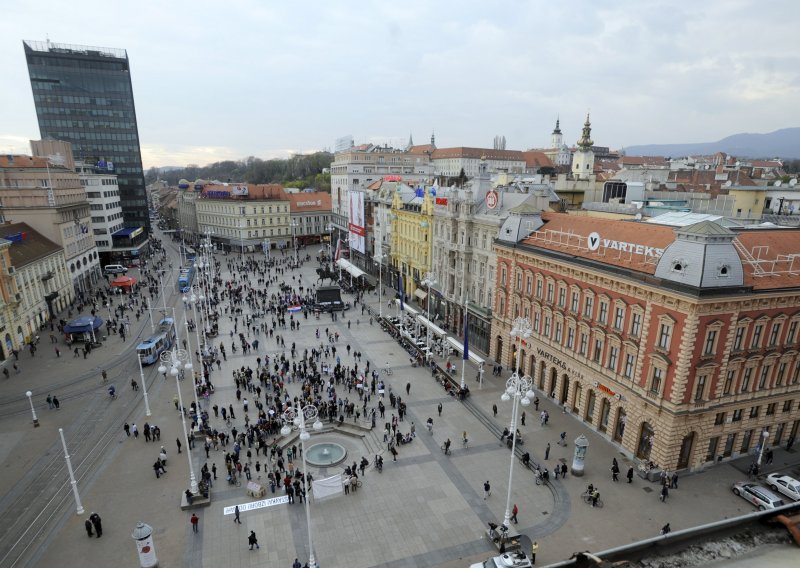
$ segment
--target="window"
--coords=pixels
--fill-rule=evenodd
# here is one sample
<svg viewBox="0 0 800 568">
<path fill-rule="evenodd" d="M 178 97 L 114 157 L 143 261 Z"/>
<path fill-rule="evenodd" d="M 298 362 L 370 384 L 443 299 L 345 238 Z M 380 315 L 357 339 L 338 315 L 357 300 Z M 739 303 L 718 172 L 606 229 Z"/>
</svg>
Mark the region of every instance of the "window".
<svg viewBox="0 0 800 568">
<path fill-rule="evenodd" d="M 516 287 L 518 291 L 522 291 L 522 274 L 519 272 L 517 272 L 516 277 Z"/>
<path fill-rule="evenodd" d="M 501 285 L 505 286 L 506 285 L 507 275 L 506 269 L 504 266 L 501 270 Z"/>
<path fill-rule="evenodd" d="M 598 321 L 602 324 L 606 324 L 608 316 L 608 303 L 602 300 L 599 304 L 599 308 Z"/>
<path fill-rule="evenodd" d="M 658 367 L 654 367 L 651 379 L 650 387 L 650 391 L 657 394 L 660 393 L 661 386 L 663 377 L 663 370 Z"/>
<path fill-rule="evenodd" d="M 534 316 L 533 328 L 535 332 L 539 333 L 541 315 L 537 312 Z"/>
<path fill-rule="evenodd" d="M 798 382 L 798 378 L 800 378 L 800 362 L 795 364 L 795 366 L 792 378 L 792 384 L 796 384 Z"/>
<path fill-rule="evenodd" d="M 549 316 L 545 316 L 544 321 L 544 331 L 543 335 L 548 338 L 550 338 L 551 326 L 551 319 Z"/>
<path fill-rule="evenodd" d="M 775 414 L 776 406 L 777 403 L 770 403 L 769 405 L 768 403 L 766 410 L 766 414 L 767 416 L 771 416 Z"/>
<path fill-rule="evenodd" d="M 784 401 L 782 411 L 785 412 L 790 412 L 792 408 L 793 404 L 793 400 L 789 399 L 791 400 L 788 400 Z"/>
<path fill-rule="evenodd" d="M 558 305 L 559 307 L 564 308 L 566 304 L 566 289 L 564 288 L 560 288 L 559 290 Z"/>
<path fill-rule="evenodd" d="M 797 330 L 798 322 L 796 321 L 792 321 L 789 326 L 786 339 L 786 344 L 788 345 L 794 343 Z"/>
<path fill-rule="evenodd" d="M 763 332 L 764 324 L 760 324 L 755 326 L 752 338 L 751 345 L 751 349 L 755 349 L 760 347 L 761 340 Z"/>
<path fill-rule="evenodd" d="M 749 367 L 745 369 L 740 392 L 747 392 L 749 389 L 753 368 Z"/>
<path fill-rule="evenodd" d="M 714 424 L 716 425 L 720 425 L 724 424 L 726 413 L 724 412 L 719 412 L 721 413 L 716 413 L 715 417 L 715 421 Z"/>
<path fill-rule="evenodd" d="M 786 362 L 781 362 L 776 375 L 775 386 L 782 386 L 787 364 Z"/>
<path fill-rule="evenodd" d="M 639 337 L 641 332 L 642 314 L 638 312 L 634 312 L 631 319 L 631 325 L 630 334 L 635 337 Z"/>
<path fill-rule="evenodd" d="M 729 370 L 727 373 L 723 388 L 723 395 L 727 395 L 731 394 L 732 387 L 736 372 L 735 370 Z"/>
<path fill-rule="evenodd" d="M 554 297 L 554 287 L 552 283 L 548 283 L 547 290 L 547 302 L 552 305 Z"/>
<path fill-rule="evenodd" d="M 774 323 L 771 329 L 768 345 L 771 347 L 773 347 L 777 345 L 779 335 L 782 327 L 781 323 Z"/>
<path fill-rule="evenodd" d="M 566 343 L 567 348 L 572 349 L 573 349 L 574 345 L 575 333 L 575 329 L 571 327 L 569 329 L 568 327 L 567 340 L 567 345 Z"/>
<path fill-rule="evenodd" d="M 536 296 L 538 299 L 542 299 L 542 295 L 543 283 L 541 279 L 537 279 L 536 288 Z"/>
<path fill-rule="evenodd" d="M 764 365 L 761 370 L 758 385 L 758 390 L 764 389 L 766 385 L 768 376 L 771 369 L 771 365 Z"/>
<path fill-rule="evenodd" d="M 742 420 L 742 417 L 743 409 L 738 409 L 733 412 L 732 418 L 732 422 L 737 422 Z"/>
<path fill-rule="evenodd" d="M 672 325 L 667 323 L 662 323 L 660 327 L 657 347 L 663 350 L 668 351 L 670 346 L 672 330 Z"/>
<path fill-rule="evenodd" d="M 733 348 L 734 351 L 741 351 L 743 342 L 744 336 L 746 329 L 745 327 L 738 327 L 736 331 Z"/>
<path fill-rule="evenodd" d="M 593 358 L 594 362 L 599 363 L 601 359 L 603 347 L 603 341 L 600 339 L 595 339 L 594 346 L 594 353 Z"/>
<path fill-rule="evenodd" d="M 624 316 L 625 310 L 621 307 L 617 307 L 615 311 L 614 328 L 618 330 L 623 330 Z"/>
<path fill-rule="evenodd" d="M 563 326 L 562 322 L 558 321 L 555 326 L 555 341 L 560 344 L 562 341 L 563 330 Z"/>
<path fill-rule="evenodd" d="M 624 372 L 623 373 L 626 378 L 632 378 L 633 374 L 634 367 L 635 361 L 635 356 L 632 354 L 627 354 L 626 357 Z"/>
<path fill-rule="evenodd" d="M 743 432 L 743 436 L 742 443 L 740 449 L 740 453 L 744 454 L 748 452 L 752 438 L 753 429 Z"/>
<path fill-rule="evenodd" d="M 704 355 L 713 355 L 715 350 L 717 333 L 717 329 L 707 330 L 707 332 L 703 352 Z"/>
<path fill-rule="evenodd" d="M 580 344 L 579 353 L 584 356 L 586 355 L 588 344 L 588 335 L 585 333 L 581 333 L 580 338 Z"/>
<path fill-rule="evenodd" d="M 754 406 L 750 408 L 749 418 L 750 416 L 751 420 L 753 418 L 757 418 L 759 414 L 760 406 Z"/>
<path fill-rule="evenodd" d="M 615 346 L 611 346 L 609 350 L 608 364 L 608 368 L 612 370 L 612 371 L 616 371 L 618 360 L 619 348 Z"/>
<path fill-rule="evenodd" d="M 526 280 L 526 291 L 527 295 L 530 295 L 532 291 L 532 277 L 528 276 Z"/>
<path fill-rule="evenodd" d="M 579 302 L 580 293 L 576 291 L 572 291 L 571 301 L 571 305 L 570 310 L 575 313 L 577 313 L 578 312 Z"/>
<path fill-rule="evenodd" d="M 697 376 L 694 398 L 695 401 L 700 401 L 704 398 L 705 390 L 706 383 L 707 379 L 705 375 Z"/>
<path fill-rule="evenodd" d="M 583 314 L 585 318 L 591 318 L 593 311 L 593 297 L 587 295 L 584 302 L 584 310 Z"/>
</svg>

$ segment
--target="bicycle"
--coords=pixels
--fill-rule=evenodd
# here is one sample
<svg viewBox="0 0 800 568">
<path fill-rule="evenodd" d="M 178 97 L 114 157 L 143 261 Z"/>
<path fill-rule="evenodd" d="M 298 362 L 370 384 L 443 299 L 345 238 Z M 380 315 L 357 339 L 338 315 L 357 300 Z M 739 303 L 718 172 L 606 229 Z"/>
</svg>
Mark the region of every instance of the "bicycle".
<svg viewBox="0 0 800 568">
<path fill-rule="evenodd" d="M 585 491 L 581 496 L 584 502 L 590 505 L 592 504 L 593 499 L 591 494 Z M 604 504 L 603 500 L 599 496 L 594 506 L 598 508 L 602 508 Z"/>
<path fill-rule="evenodd" d="M 468 449 L 468 440 L 467 438 L 463 438 L 462 442 L 462 446 L 464 450 Z"/>
<path fill-rule="evenodd" d="M 388 365 L 381 371 L 388 376 L 390 376 L 393 374 L 393 370 Z"/>
<path fill-rule="evenodd" d="M 443 444 L 441 447 L 442 452 L 446 455 L 451 455 L 451 451 L 449 446 L 447 444 Z"/>
</svg>

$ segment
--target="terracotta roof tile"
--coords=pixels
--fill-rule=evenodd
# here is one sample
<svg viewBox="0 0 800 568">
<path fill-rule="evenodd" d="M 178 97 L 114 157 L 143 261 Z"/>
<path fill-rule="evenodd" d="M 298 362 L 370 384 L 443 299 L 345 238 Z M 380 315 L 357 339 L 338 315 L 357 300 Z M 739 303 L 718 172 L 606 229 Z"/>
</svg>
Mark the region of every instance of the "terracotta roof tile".
<svg viewBox="0 0 800 568">
<path fill-rule="evenodd" d="M 63 249 L 59 245 L 48 239 L 42 235 L 25 223 L 9 223 L 0 225 L 0 238 L 6 238 L 13 235 L 24 233 L 24 238 L 20 240 L 13 240 L 9 250 L 12 265 L 18 268 L 28 265 L 57 252 Z"/>
<path fill-rule="evenodd" d="M 0 155 L 0 167 L 23 168 L 46 168 L 48 162 L 47 158 L 41 157 L 33 157 L 25 155 L 5 155 Z"/>
<path fill-rule="evenodd" d="M 537 167 L 541 168 L 548 167 L 553 167 L 553 164 L 549 157 L 540 151 L 530 150 L 522 152 L 523 159 L 525 159 L 527 167 Z"/>
<path fill-rule="evenodd" d="M 432 159 L 467 158 L 479 159 L 483 157 L 490 160 L 525 161 L 525 157 L 523 156 L 523 152 L 515 150 L 501 150 L 467 147 L 455 147 L 453 148 L 436 148 L 432 155 Z"/>
</svg>

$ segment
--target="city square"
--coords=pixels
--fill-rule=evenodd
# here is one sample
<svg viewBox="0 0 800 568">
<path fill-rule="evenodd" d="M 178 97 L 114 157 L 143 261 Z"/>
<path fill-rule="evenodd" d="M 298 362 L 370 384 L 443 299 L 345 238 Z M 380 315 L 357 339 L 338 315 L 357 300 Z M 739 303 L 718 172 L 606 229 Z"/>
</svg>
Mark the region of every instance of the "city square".
<svg viewBox="0 0 800 568">
<path fill-rule="evenodd" d="M 136 550 L 130 535 L 139 520 L 152 526 L 156 552 L 162 565 L 290 565 L 295 558 L 308 561 L 308 536 L 303 504 L 280 504 L 243 512 L 240 526 L 223 509 L 252 502 L 242 487 L 226 484 L 221 450 L 212 451 L 207 461 L 200 442 L 191 453 L 196 472 L 208 461 L 223 473 L 214 484 L 210 506 L 195 510 L 200 517 L 199 534 L 192 534 L 189 511 L 180 511 L 181 494 L 189 485 L 188 465 L 174 441 L 183 436 L 174 402 L 175 380 L 161 378 L 155 366 L 144 369 L 153 416 L 144 416 L 142 391 L 130 391 L 128 383 L 139 376 L 132 346 L 150 330 L 147 318 L 131 326 L 131 336 L 124 344 L 113 334 L 88 362 L 21 354 L 22 371 L 3 385 L 6 407 L 15 411 L 4 415 L 4 467 L 10 482 L 5 500 L 8 535 L 18 534 L 27 558 L 47 566 L 54 561 L 136 565 Z M 511 419 L 511 404 L 500 400 L 510 373 L 496 377 L 484 372 L 482 384 L 473 365 L 465 373 L 471 395 L 463 402 L 448 394 L 426 369 L 413 367 L 405 350 L 355 305 L 332 323 L 330 315 L 299 317 L 300 330 L 280 332 L 301 351 L 319 345 L 315 329 L 337 330 L 340 353 L 347 343 L 375 368 L 390 364 L 394 374 L 380 378 L 408 404 L 408 413 L 398 429 L 405 433 L 415 424 L 414 442 L 399 446 L 396 463 L 385 449 L 381 424 L 361 438 L 334 432 L 313 434 L 310 442 L 337 441 L 349 450 L 341 466 L 309 469 L 316 479 L 341 472 L 345 465 L 365 457 L 371 462 L 357 492 L 311 503 L 311 520 L 316 561 L 323 566 L 455 566 L 491 556 L 494 548 L 485 535 L 488 522 L 502 522 L 506 507 L 510 452 L 499 436 Z M 525 427 L 517 422 L 531 459 L 552 469 L 557 462 L 572 466 L 573 440 L 582 433 L 589 442 L 584 476 L 553 480 L 541 487 L 515 456 L 511 502 L 519 507 L 518 532 L 539 543 L 539 563 L 567 559 L 574 551 L 605 549 L 655 535 L 665 522 L 683 528 L 746 512 L 749 506 L 730 495 L 729 485 L 743 476 L 733 463 L 683 478 L 667 503 L 659 502 L 657 486 L 636 476 L 631 485 L 623 477 L 631 462 L 612 444 L 537 390 L 542 410 L 550 412 L 550 423 L 543 427 L 531 403 Z M 233 405 L 238 415 L 233 425 L 244 425 L 231 374 L 243 365 L 255 367 L 256 352 L 244 356 L 239 350 L 211 374 L 216 391 L 201 407 Z M 122 422 L 142 424 L 147 421 L 160 427 L 167 452 L 167 474 L 157 480 L 149 464 L 157 456 L 159 444 L 124 436 Z M 57 429 L 64 428 L 87 514 L 76 516 Z M 13 512 L 25 499 L 53 517 L 45 524 L 32 516 L 28 533 L 22 530 Z M 104 518 L 104 540 L 87 540 L 82 524 L 89 511 L 96 511 Z M 315 286 L 314 257 L 298 270 L 288 272 L 279 280 Z M 21 379 L 31 391 L 41 427 L 31 429 L 30 408 L 10 387 Z M 606 507 L 596 510 L 580 501 L 588 482 L 600 487 Z M 100 378 L 100 367 L 109 368 L 109 377 L 119 388 L 119 399 L 110 401 Z M 262 336 L 258 354 L 273 357 L 284 352 Z M 181 295 L 167 288 L 168 302 L 175 304 L 178 320 L 183 320 Z M 175 267 L 180 263 L 177 246 L 165 236 L 164 244 Z M 60 410 L 50 410 L 43 398 L 51 393 L 63 396 Z M 619 483 L 611 482 L 611 459 L 619 459 L 623 475 Z M 217 255 L 227 279 L 226 263 L 239 263 L 240 254 Z M 230 347 L 230 321 L 222 317 L 220 339 Z M 249 551 L 246 536 L 255 530 L 262 548 Z M 374 310 L 387 299 L 368 294 L 364 302 Z M 792 457 L 778 450 L 775 467 L 784 467 Z M 382 474 L 372 464 L 376 453 L 385 457 Z M 187 381 L 180 382 L 185 402 L 193 395 Z M 448 437 L 454 445 L 450 456 L 439 448 Z M 399 306 L 385 303 L 380 310 L 397 314 Z M 483 482 L 491 482 L 491 497 L 483 499 Z M 568 447 L 557 444 L 562 430 L 568 433 Z M 225 430 L 226 424 L 211 415 L 211 425 Z M 461 447 L 462 432 L 468 432 L 469 447 Z M 56 507 L 44 507 L 43 499 L 58 500 Z M 42 481 L 37 473 L 46 467 L 50 477 Z M 697 500 L 714 503 L 713 507 L 696 507 Z M 314 254 L 318 250 L 310 246 L 299 254 Z M 298 384 L 289 383 L 286 390 L 297 393 Z M 423 424 L 433 417 L 432 434 Z M 392 413 L 386 393 L 387 418 Z"/>
</svg>

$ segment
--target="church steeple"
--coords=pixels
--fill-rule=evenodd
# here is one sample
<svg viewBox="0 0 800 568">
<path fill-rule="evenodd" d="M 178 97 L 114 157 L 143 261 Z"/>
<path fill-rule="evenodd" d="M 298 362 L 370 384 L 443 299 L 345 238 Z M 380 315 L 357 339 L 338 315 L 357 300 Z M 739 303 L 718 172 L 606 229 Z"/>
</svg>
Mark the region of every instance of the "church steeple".
<svg viewBox="0 0 800 568">
<path fill-rule="evenodd" d="M 435 132 L 432 131 L 431 138 L 431 147 L 432 145 L 435 149 Z"/>
<path fill-rule="evenodd" d="M 563 143 L 563 137 L 562 133 L 560 129 L 560 117 L 557 117 L 556 125 L 551 135 L 551 148 L 560 148 Z"/>
<path fill-rule="evenodd" d="M 581 139 L 577 143 L 577 145 L 582 148 L 591 148 L 594 144 L 591 138 L 591 129 L 590 116 L 588 112 L 587 115 L 586 120 L 583 127 Z"/>
<path fill-rule="evenodd" d="M 414 134 L 410 133 L 408 142 L 407 146 L 407 150 L 413 147 L 413 135 Z"/>
<path fill-rule="evenodd" d="M 554 134 L 562 134 L 562 133 L 560 129 L 560 117 L 557 117 L 556 125 L 554 130 L 553 133 Z"/>
</svg>

